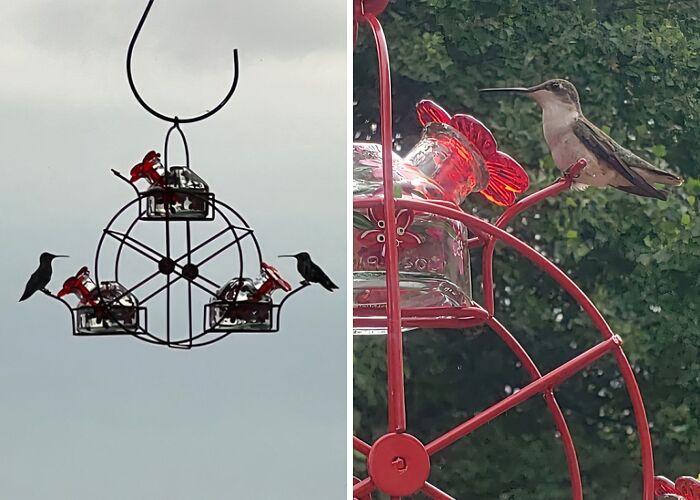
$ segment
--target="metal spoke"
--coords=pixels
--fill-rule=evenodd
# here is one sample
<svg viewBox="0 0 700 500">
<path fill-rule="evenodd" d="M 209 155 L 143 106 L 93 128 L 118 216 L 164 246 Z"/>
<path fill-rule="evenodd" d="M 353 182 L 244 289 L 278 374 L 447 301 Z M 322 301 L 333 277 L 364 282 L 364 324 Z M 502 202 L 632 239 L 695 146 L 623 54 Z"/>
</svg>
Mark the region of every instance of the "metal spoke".
<svg viewBox="0 0 700 500">
<path fill-rule="evenodd" d="M 157 276 L 161 272 L 157 271 L 152 274 L 141 281 L 110 301 L 106 305 L 108 306 L 115 303 L 122 298 L 134 292 L 134 291 L 147 283 Z"/>
<path fill-rule="evenodd" d="M 371 451 L 371 446 L 365 442 L 355 436 L 353 436 L 353 446 L 354 450 L 366 456 L 369 455 L 370 449 Z"/>
<path fill-rule="evenodd" d="M 111 236 L 120 242 L 131 248 L 135 251 L 157 263 L 165 257 L 155 250 L 154 250 L 147 245 L 125 234 L 120 233 L 115 231 L 107 230 L 106 229 L 105 233 Z M 143 251 L 141 248 L 144 248 L 149 251 L 158 256 L 161 259 L 157 259 Z"/>
<path fill-rule="evenodd" d="M 145 298 L 140 301 L 140 305 L 142 305 L 149 300 L 170 286 L 171 286 L 183 277 L 179 276 L 173 280 L 168 284 L 162 286 L 158 289 L 150 294 Z"/>
<path fill-rule="evenodd" d="M 421 489 L 422 492 L 428 496 L 433 499 L 440 500 L 455 500 L 455 498 L 449 495 L 433 485 L 427 482 Z"/>
<path fill-rule="evenodd" d="M 198 263 L 198 267 L 200 267 L 232 246 L 236 244 L 240 241 L 247 236 L 253 232 L 250 231 L 243 235 L 244 236 L 236 237 L 234 240 L 207 257 Z"/>
<path fill-rule="evenodd" d="M 228 232 L 232 229 L 238 229 L 242 231 L 246 231 L 246 235 L 240 237 L 239 240 L 253 232 L 253 230 L 249 228 L 243 228 L 232 225 L 229 225 L 214 235 L 203 242 L 188 250 L 186 254 L 181 255 L 179 258 L 175 259 L 175 262 L 178 262 L 196 252 L 213 241 L 217 239 Z"/>
<path fill-rule="evenodd" d="M 434 454 L 486 424 L 492 420 L 535 395 L 547 391 L 560 384 L 597 360 L 610 351 L 620 348 L 621 340 L 618 336 L 613 336 L 567 362 L 538 379 L 530 383 L 518 392 L 514 393 L 429 443 L 425 448 L 429 455 Z"/>
</svg>

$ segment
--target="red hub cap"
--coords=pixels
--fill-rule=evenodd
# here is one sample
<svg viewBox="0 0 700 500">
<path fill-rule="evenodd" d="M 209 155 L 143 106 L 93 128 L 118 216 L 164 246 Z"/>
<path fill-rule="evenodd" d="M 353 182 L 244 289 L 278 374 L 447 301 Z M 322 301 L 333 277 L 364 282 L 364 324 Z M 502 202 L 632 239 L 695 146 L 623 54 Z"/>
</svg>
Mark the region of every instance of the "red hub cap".
<svg viewBox="0 0 700 500">
<path fill-rule="evenodd" d="M 430 470 L 430 460 L 423 444 L 416 438 L 408 434 L 386 434 L 376 441 L 369 452 L 367 464 L 369 475 L 378 489 L 391 496 L 407 496 L 415 493 L 421 489 L 428 478 Z"/>
</svg>

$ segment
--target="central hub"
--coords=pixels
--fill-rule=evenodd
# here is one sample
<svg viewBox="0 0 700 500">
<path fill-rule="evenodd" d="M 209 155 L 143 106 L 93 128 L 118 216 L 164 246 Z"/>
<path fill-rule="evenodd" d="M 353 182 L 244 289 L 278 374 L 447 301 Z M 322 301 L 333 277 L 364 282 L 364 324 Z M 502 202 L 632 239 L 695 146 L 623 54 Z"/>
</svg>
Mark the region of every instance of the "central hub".
<svg viewBox="0 0 700 500">
<path fill-rule="evenodd" d="M 374 443 L 369 454 L 367 464 L 369 476 L 378 489 L 390 496 L 409 496 L 419 491 L 423 486 L 428 478 L 430 471 L 430 459 L 424 446 L 418 439 L 411 435 L 404 433 L 400 434 L 387 434 L 383 436 Z"/>
<path fill-rule="evenodd" d="M 185 279 L 191 281 L 197 278 L 199 274 L 198 272 L 198 268 L 195 264 L 189 263 L 183 267 L 182 274 Z"/>
<path fill-rule="evenodd" d="M 158 264 L 158 268 L 160 273 L 168 275 L 172 273 L 175 269 L 175 262 L 171 259 L 167 257 L 163 257 Z"/>
</svg>

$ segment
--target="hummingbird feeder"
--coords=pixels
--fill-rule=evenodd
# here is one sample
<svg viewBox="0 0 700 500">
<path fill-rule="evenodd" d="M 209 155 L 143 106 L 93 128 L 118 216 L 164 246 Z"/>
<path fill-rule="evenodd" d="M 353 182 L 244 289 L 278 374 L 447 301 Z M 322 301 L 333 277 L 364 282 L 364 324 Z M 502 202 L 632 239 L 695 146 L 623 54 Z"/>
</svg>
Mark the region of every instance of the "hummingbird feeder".
<svg viewBox="0 0 700 500">
<path fill-rule="evenodd" d="M 622 339 L 613 332 L 599 311 L 568 275 L 529 245 L 504 230 L 526 208 L 570 188 L 577 174 L 587 165 L 585 159 L 578 160 L 556 183 L 516 201 L 516 196 L 528 189 L 528 176 L 515 160 L 498 150 L 494 135 L 477 119 L 468 115 L 451 115 L 431 100 L 417 104 L 417 123 L 424 128 L 419 143 L 402 158 L 393 151 L 391 90 L 388 47 L 378 16 L 385 10 L 389 0 L 353 0 L 354 40 L 362 23 L 370 27 L 378 56 L 380 144 L 358 143 L 353 144 L 353 300 L 354 341 L 361 342 L 364 334 L 386 334 L 387 347 L 388 432 L 372 442 L 353 436 L 353 449 L 366 459 L 366 477 L 353 477 L 353 499 L 370 500 L 373 492 L 380 492 L 394 499 L 421 493 L 429 498 L 445 500 L 454 498 L 431 482 L 431 460 L 436 454 L 534 396 L 542 394 L 564 446 L 573 500 L 583 499 L 582 481 L 574 442 L 555 394 L 555 388 L 605 355 L 614 356 L 631 401 L 641 449 L 643 500 L 653 500 L 655 487 L 650 432 L 640 391 L 632 368 L 622 349 Z M 403 335 L 421 335 L 417 328 L 466 329 L 485 324 L 513 353 L 532 380 L 529 384 L 426 443 L 408 432 L 404 383 Z M 495 244 L 504 243 L 541 269 L 579 303 L 602 336 L 601 342 L 554 369 L 543 374 L 522 345 L 496 317 L 493 260 Z M 460 206 L 470 193 L 479 193 L 496 205 L 507 207 L 494 224 L 461 210 Z M 481 247 L 483 304 L 476 301 L 472 293 L 469 251 Z"/>
<path fill-rule="evenodd" d="M 128 177 L 116 170 L 111 171 L 133 189 L 134 197 L 119 209 L 103 231 L 97 246 L 92 277 L 86 266 L 65 281 L 61 290 L 53 298 L 59 300 L 70 310 L 74 336 L 128 335 L 153 344 L 182 349 L 208 345 L 234 333 L 269 333 L 278 331 L 282 306 L 292 296 L 308 285 L 306 280 L 294 289 L 273 266 L 263 261 L 261 249 L 253 229 L 233 208 L 216 198 L 203 178 L 191 169 L 189 148 L 181 125 L 201 121 L 218 112 L 234 94 L 238 80 L 238 52 L 233 50 L 234 75 L 232 84 L 222 101 L 204 114 L 188 118 L 164 115 L 148 105 L 136 90 L 131 69 L 133 47 L 154 2 L 149 0 L 131 40 L 127 53 L 127 78 L 134 97 L 144 109 L 158 118 L 172 124 L 166 134 L 162 162 L 160 153 L 152 150 L 130 169 Z M 184 146 L 185 164 L 171 166 L 168 159 L 169 141 L 173 131 L 177 132 Z M 164 312 L 162 333 L 156 333 L 149 325 L 148 306 L 160 300 Z M 224 268 L 223 285 L 207 274 L 207 265 L 221 255 L 227 260 L 218 270 L 220 275 Z M 196 294 L 202 307 L 201 329 L 195 325 Z M 176 285 L 184 285 L 183 299 L 172 305 Z M 153 237 L 154 233 L 160 234 L 157 245 L 145 240 L 145 235 Z M 131 264 L 125 263 L 128 254 L 141 260 Z M 179 232 L 182 251 L 176 251 L 176 237 Z M 185 313 L 181 322 L 174 318 L 174 312 Z M 77 297 L 75 307 L 65 299 L 69 296 Z M 187 325 L 177 332 L 174 323 Z M 195 234 L 207 234 L 197 242 Z M 279 300 L 273 298 L 281 292 L 285 295 Z M 219 247 L 206 253 L 216 243 Z M 133 278 L 140 271 L 144 275 Z"/>
</svg>

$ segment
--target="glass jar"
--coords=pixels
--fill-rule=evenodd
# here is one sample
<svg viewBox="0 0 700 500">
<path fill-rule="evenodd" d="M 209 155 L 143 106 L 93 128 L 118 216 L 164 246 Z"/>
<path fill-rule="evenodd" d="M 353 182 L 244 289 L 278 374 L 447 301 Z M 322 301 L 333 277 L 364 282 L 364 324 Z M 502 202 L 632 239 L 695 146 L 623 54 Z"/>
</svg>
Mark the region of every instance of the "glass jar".
<svg viewBox="0 0 700 500">
<path fill-rule="evenodd" d="M 471 303 L 471 280 L 469 254 L 467 249 L 468 231 L 462 223 L 440 216 L 401 207 L 395 214 L 401 308 L 442 307 L 460 307 Z M 447 123 L 431 122 L 423 129 L 420 141 L 402 158 L 392 152 L 395 197 L 445 201 L 459 205 L 470 192 L 483 190 L 488 183 L 489 175 L 483 158 L 461 133 Z M 385 224 L 383 206 L 368 209 L 355 209 L 353 213 L 354 258 L 353 263 L 353 289 L 354 306 L 358 308 L 386 308 L 385 256 L 386 250 L 384 230 Z M 353 146 L 353 193 L 356 198 L 382 196 L 381 145 L 356 142 Z M 374 328 L 368 331 L 356 330 L 356 333 L 379 333 Z"/>
<path fill-rule="evenodd" d="M 168 210 L 167 214 L 170 219 L 194 220 L 211 218 L 211 194 L 208 186 L 195 172 L 184 166 L 169 167 L 165 180 L 166 190 L 161 184 L 155 183 L 146 191 L 147 197 L 147 206 L 146 217 L 152 219 L 164 219 Z M 166 198 L 169 198 L 169 203 L 166 203 Z"/>
<path fill-rule="evenodd" d="M 86 334 L 99 334 L 133 332 L 137 331 L 139 326 L 139 303 L 135 296 L 127 291 L 125 287 L 116 281 L 105 281 L 100 284 L 99 292 L 94 282 L 86 275 L 84 283 L 85 288 L 90 291 L 89 295 L 83 296 L 76 308 L 77 316 L 77 331 Z"/>
<path fill-rule="evenodd" d="M 234 278 L 229 281 L 217 291 L 216 298 L 211 300 L 207 306 L 209 319 L 209 325 L 212 330 L 237 331 L 271 331 L 273 326 L 273 304 L 272 295 L 275 290 L 280 289 L 286 291 L 291 291 L 291 285 L 281 277 L 277 269 L 263 261 L 261 265 L 261 274 L 254 279 L 248 278 Z"/>
</svg>

